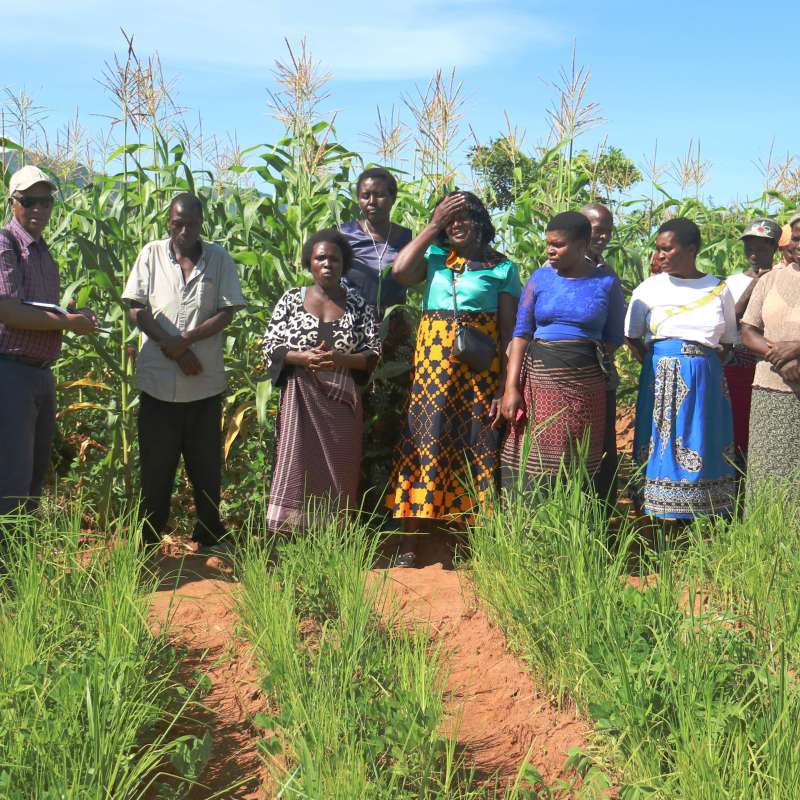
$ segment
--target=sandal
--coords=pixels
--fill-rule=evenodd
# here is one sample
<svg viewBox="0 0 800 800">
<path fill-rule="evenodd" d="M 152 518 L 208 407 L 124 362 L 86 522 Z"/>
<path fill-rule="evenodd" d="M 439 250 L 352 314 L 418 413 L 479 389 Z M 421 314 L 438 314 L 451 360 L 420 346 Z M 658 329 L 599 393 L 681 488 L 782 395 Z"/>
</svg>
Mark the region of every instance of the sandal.
<svg viewBox="0 0 800 800">
<path fill-rule="evenodd" d="M 413 568 L 416 563 L 416 554 L 412 550 L 404 553 L 399 554 L 396 559 L 394 565 L 395 567 L 404 568 Z"/>
</svg>

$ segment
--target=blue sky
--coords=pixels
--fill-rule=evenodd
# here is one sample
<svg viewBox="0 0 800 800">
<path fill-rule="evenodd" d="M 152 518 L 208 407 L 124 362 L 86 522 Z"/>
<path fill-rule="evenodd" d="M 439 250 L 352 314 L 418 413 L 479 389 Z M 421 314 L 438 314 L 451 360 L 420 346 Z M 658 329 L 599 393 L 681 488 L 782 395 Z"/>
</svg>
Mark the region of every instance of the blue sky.
<svg viewBox="0 0 800 800">
<path fill-rule="evenodd" d="M 425 84 L 435 69 L 455 66 L 466 96 L 465 119 L 481 140 L 502 133 L 506 111 L 530 149 L 547 138 L 545 109 L 556 96 L 548 84 L 569 61 L 574 40 L 579 63 L 592 68 L 587 98 L 598 103 L 606 122 L 578 142 L 591 151 L 603 138 L 641 165 L 658 145 L 658 160 L 666 164 L 685 153 L 690 141 L 701 142 L 702 157 L 712 162 L 705 194 L 722 203 L 759 195 L 763 184 L 756 161 L 795 152 L 800 111 L 789 95 L 797 57 L 791 34 L 793 20 L 788 3 L 759 7 L 739 2 L 585 2 L 559 3 L 463 0 L 406 0 L 394 3 L 232 0 L 222 3 L 142 0 L 114 4 L 97 0 L 41 0 L 27 5 L 3 2 L 4 35 L 0 56 L 0 87 L 25 90 L 49 112 L 48 129 L 53 130 L 78 111 L 89 129 L 106 125 L 97 115 L 112 113 L 109 99 L 98 81 L 105 62 L 124 49 L 120 27 L 133 34 L 141 56 L 157 50 L 166 74 L 176 79 L 178 102 L 202 116 L 205 130 L 223 136 L 234 131 L 243 146 L 276 139 L 280 128 L 267 114 L 267 89 L 275 88 L 271 72 L 275 58 L 285 57 L 284 37 L 294 44 L 306 35 L 311 52 L 333 76 L 324 110 L 337 112 L 338 139 L 362 153 L 368 149 L 362 135 L 373 130 L 377 106 L 385 113 L 397 106 L 407 122 L 401 99 Z"/>
</svg>

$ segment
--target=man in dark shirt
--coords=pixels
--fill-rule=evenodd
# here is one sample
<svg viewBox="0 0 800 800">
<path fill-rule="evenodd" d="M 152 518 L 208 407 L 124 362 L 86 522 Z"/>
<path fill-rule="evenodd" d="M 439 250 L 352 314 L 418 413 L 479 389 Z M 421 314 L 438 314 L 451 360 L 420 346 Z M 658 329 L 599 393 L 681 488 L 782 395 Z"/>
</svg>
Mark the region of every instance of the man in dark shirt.
<svg viewBox="0 0 800 800">
<path fill-rule="evenodd" d="M 603 256 L 604 251 L 610 240 L 613 233 L 614 223 L 612 212 L 604 205 L 597 203 L 585 205 L 580 212 L 589 219 L 592 229 L 592 235 L 590 243 L 590 256 L 597 266 L 603 266 L 610 270 L 611 269 L 605 262 Z"/>
<path fill-rule="evenodd" d="M 9 184 L 12 221 L 0 231 L 0 441 L 4 450 L 0 462 L 0 516 L 11 513 L 20 506 L 29 511 L 35 507 L 42 490 L 50 460 L 51 445 L 55 427 L 55 388 L 50 366 L 59 355 L 62 331 L 69 330 L 77 334 L 90 334 L 96 329 L 96 319 L 88 309 L 64 313 L 42 307 L 50 304 L 56 309 L 60 299 L 59 271 L 42 236 L 52 212 L 55 183 L 37 167 L 28 165 L 14 173 Z"/>
<path fill-rule="evenodd" d="M 606 416 L 604 433 L 603 458 L 595 478 L 595 486 L 600 497 L 612 505 L 617 501 L 617 480 L 618 458 L 616 443 L 616 392 L 619 382 L 619 377 L 612 357 L 606 359 L 607 379 L 607 391 Z M 581 212 L 590 220 L 592 231 L 590 246 L 590 257 L 599 269 L 614 273 L 610 266 L 604 260 L 603 253 L 613 234 L 614 222 L 612 212 L 604 205 L 597 203 L 585 205 Z"/>
</svg>

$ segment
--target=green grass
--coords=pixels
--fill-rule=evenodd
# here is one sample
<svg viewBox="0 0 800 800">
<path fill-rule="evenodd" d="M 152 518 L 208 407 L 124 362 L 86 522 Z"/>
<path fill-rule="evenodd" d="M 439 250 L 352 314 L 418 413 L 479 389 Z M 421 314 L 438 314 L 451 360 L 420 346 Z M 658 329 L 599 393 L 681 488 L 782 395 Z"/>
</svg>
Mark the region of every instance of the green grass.
<svg viewBox="0 0 800 800">
<path fill-rule="evenodd" d="M 177 657 L 164 639 L 152 635 L 147 623 L 147 600 L 153 583 L 146 570 L 144 558 L 136 543 L 120 535 L 136 526 L 133 519 L 120 519 L 110 529 L 110 547 L 99 546 L 92 554 L 80 543 L 80 512 L 77 507 L 68 511 L 54 509 L 41 516 L 17 519 L 3 556 L 8 572 L 0 577 L 0 798 L 7 800 L 131 800 L 147 797 L 176 798 L 183 796 L 189 778 L 198 767 L 199 739 L 176 733 L 176 724 L 189 713 L 191 696 L 181 698 L 173 676 Z M 161 780 L 168 773 L 171 777 L 170 790 Z"/>
<path fill-rule="evenodd" d="M 795 670 L 800 662 L 800 593 L 797 588 L 800 575 L 800 520 L 798 516 L 797 487 L 800 483 L 795 479 L 760 488 L 749 501 L 745 518 L 729 524 L 719 524 L 712 530 L 698 526 L 692 532 L 692 543 L 687 560 L 686 570 L 712 594 L 719 605 L 734 608 L 760 640 L 761 647 L 778 652 L 784 645 Z"/>
<path fill-rule="evenodd" d="M 340 799 L 600 797 L 612 782 L 622 798 L 758 798 L 788 800 L 800 796 L 800 703 L 797 684 L 800 557 L 796 545 L 800 531 L 792 485 L 773 487 L 751 501 L 746 518 L 726 523 L 703 520 L 679 534 L 647 544 L 626 521 L 612 531 L 600 505 L 583 493 L 579 478 L 558 482 L 546 496 L 517 494 L 497 513 L 481 513 L 470 530 L 471 559 L 467 566 L 479 594 L 539 682 L 562 699 L 571 698 L 593 723 L 592 742 L 570 762 L 590 778 L 580 790 L 567 787 L 502 789 L 478 780 L 451 738 L 444 735 L 446 665 L 426 630 L 402 625 L 383 574 L 371 571 L 377 542 L 363 523 L 320 515 L 305 534 L 266 543 L 245 529 L 238 572 L 241 577 L 240 612 L 263 674 L 261 683 L 276 711 L 255 720 L 264 731 L 261 745 L 283 797 Z M 123 533 L 136 528 L 135 519 L 119 519 L 110 529 L 109 545 L 89 552 L 82 540 L 78 507 L 20 519 L 4 556 L 9 571 L 0 581 L 0 798 L 11 800 L 180 798 L 197 778 L 212 745 L 210 733 L 201 738 L 185 734 L 196 697 L 175 684 L 176 653 L 147 626 L 147 601 L 154 584 L 141 551 Z M 519 784 L 536 784 L 535 771 L 521 767 Z"/>
<path fill-rule="evenodd" d="M 366 579 L 374 557 L 374 540 L 358 523 L 328 518 L 290 541 L 281 540 L 272 557 L 270 544 L 251 543 L 241 559 L 240 572 L 243 583 L 240 612 L 264 673 L 261 685 L 281 710 L 276 717 L 259 719 L 264 728 L 281 730 L 281 740 L 266 737 L 263 750 L 282 750 L 285 757 L 272 763 L 284 796 L 350 800 L 361 798 L 463 798 L 495 796 L 488 788 L 477 789 L 459 762 L 454 742 L 442 735 L 444 666 L 424 629 L 410 630 L 397 622 L 383 578 Z"/>
<path fill-rule="evenodd" d="M 597 733 L 594 756 L 615 775 L 622 798 L 792 798 L 800 796 L 800 696 L 788 669 L 787 652 L 796 640 L 793 613 L 797 599 L 787 600 L 789 586 L 798 581 L 797 556 L 779 558 L 781 535 L 791 542 L 793 529 L 774 527 L 788 516 L 779 504 L 767 502 L 768 513 L 752 513 L 745 522 L 698 527 L 680 539 L 649 550 L 625 523 L 613 536 L 598 504 L 582 493 L 579 479 L 561 482 L 547 497 L 519 496 L 510 499 L 502 513 L 480 517 L 471 532 L 473 551 L 472 570 L 477 590 L 537 677 L 562 697 L 571 696 L 592 720 Z M 629 584 L 628 574 L 654 576 L 637 588 Z M 695 595 L 712 590 L 711 601 L 695 610 Z M 785 591 L 776 589 L 778 575 Z"/>
</svg>

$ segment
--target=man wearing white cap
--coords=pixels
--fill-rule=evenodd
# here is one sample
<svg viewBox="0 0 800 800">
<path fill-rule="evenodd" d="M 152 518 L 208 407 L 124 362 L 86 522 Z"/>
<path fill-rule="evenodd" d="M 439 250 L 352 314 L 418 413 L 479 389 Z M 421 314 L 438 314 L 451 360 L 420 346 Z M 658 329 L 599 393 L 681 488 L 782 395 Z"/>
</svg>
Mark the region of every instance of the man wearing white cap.
<svg viewBox="0 0 800 800">
<path fill-rule="evenodd" d="M 64 313 L 42 307 L 48 305 L 57 307 L 60 297 L 59 271 L 42 236 L 52 212 L 55 183 L 39 168 L 28 165 L 13 173 L 9 185 L 9 204 L 13 219 L 0 232 L 0 441 L 4 450 L 0 462 L 0 515 L 11 513 L 21 505 L 27 510 L 35 508 L 46 478 L 55 426 L 55 388 L 50 366 L 59 355 L 62 331 L 69 330 L 77 334 L 90 334 L 96 329 L 96 319 L 89 310 Z"/>
</svg>

